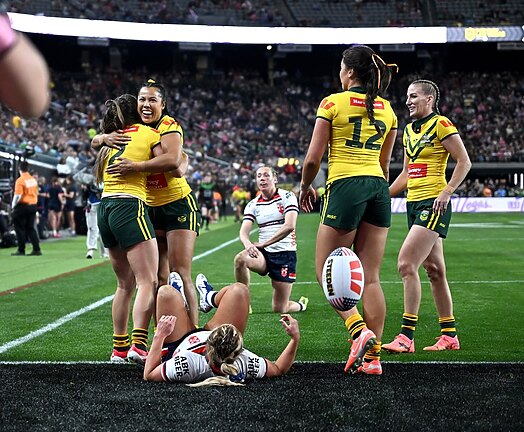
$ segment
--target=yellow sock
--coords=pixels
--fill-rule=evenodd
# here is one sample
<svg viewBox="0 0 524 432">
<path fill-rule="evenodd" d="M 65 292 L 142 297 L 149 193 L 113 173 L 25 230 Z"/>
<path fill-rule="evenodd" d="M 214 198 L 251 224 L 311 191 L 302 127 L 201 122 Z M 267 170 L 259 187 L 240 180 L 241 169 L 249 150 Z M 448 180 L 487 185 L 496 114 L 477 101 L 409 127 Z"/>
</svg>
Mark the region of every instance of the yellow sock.
<svg viewBox="0 0 524 432">
<path fill-rule="evenodd" d="M 366 326 L 365 322 L 364 322 L 362 317 L 359 313 L 355 313 L 357 314 L 352 315 L 345 320 L 345 325 L 349 332 L 352 339 L 355 340 L 360 334 L 361 330 L 365 328 Z"/>
</svg>

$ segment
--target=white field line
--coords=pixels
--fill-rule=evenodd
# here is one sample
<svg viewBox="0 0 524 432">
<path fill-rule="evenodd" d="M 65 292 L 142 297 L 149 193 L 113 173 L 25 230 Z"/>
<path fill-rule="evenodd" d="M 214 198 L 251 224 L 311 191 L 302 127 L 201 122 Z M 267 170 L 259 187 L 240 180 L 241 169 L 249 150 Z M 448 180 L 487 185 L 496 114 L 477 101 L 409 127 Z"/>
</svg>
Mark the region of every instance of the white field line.
<svg viewBox="0 0 524 432">
<path fill-rule="evenodd" d="M 514 365 L 519 366 L 524 365 L 524 361 L 509 362 L 497 361 L 422 361 L 391 361 L 381 359 L 381 364 L 400 364 L 417 365 L 421 364 L 432 365 Z M 91 365 L 89 364 L 98 365 L 107 364 L 128 367 L 137 367 L 128 363 L 112 363 L 109 361 L 0 361 L 0 365 Z M 344 362 L 318 361 L 296 361 L 295 364 L 346 364 L 345 359 Z"/>
<path fill-rule="evenodd" d="M 0 354 L 1 354 L 15 347 L 27 342 L 48 332 L 55 329 L 85 313 L 111 301 L 115 297 L 112 295 L 104 298 L 94 303 L 69 314 L 43 327 L 17 339 L 13 340 L 2 345 L 0 345 Z M 193 257 L 193 261 L 195 261 L 211 254 L 239 240 L 239 236 L 233 239 L 223 243 L 214 248 L 199 255 Z M 253 230 L 250 234 L 256 231 L 258 230 Z"/>
<path fill-rule="evenodd" d="M 448 281 L 448 284 L 452 285 L 469 284 L 501 284 L 520 283 L 524 283 L 524 280 L 486 280 L 474 281 L 468 280 L 470 281 Z M 314 281 L 299 281 L 294 283 L 294 285 L 318 285 L 318 282 Z M 402 284 L 401 280 L 396 281 L 383 281 L 379 282 L 383 285 L 388 284 Z M 213 285 L 220 286 L 224 286 L 229 284 L 233 282 L 213 282 Z M 270 282 L 251 282 L 250 285 L 266 285 Z"/>
</svg>

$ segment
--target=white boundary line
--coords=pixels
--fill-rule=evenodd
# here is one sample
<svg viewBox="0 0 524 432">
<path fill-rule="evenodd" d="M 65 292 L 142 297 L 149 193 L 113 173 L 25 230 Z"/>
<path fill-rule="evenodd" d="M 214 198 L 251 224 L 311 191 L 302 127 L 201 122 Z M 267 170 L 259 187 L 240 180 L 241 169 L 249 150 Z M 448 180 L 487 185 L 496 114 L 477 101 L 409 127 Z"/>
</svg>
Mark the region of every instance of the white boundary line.
<svg viewBox="0 0 524 432">
<path fill-rule="evenodd" d="M 114 297 L 114 295 L 110 295 L 94 303 L 69 314 L 39 329 L 19 338 L 6 343 L 0 346 L 0 354 L 1 354 L 15 347 L 25 343 L 48 332 L 57 328 L 83 314 L 97 308 L 102 305 L 111 301 Z M 239 236 L 233 239 L 223 243 L 212 249 L 193 257 L 193 261 L 200 259 L 234 243 L 239 240 Z M 258 230 L 254 229 L 250 234 Z M 0 364 L 4 364 L 1 361 Z"/>
<path fill-rule="evenodd" d="M 390 361 L 381 359 L 381 363 L 386 364 L 429 365 L 511 365 L 524 366 L 524 361 L 514 361 L 510 362 L 496 361 L 423 361 Z M 64 365 L 105 365 L 103 364 L 122 366 L 131 366 L 136 367 L 136 365 L 129 363 L 113 363 L 109 361 L 0 361 L 0 365 Z M 297 361 L 293 364 L 345 364 L 345 362 L 317 361 Z"/>
</svg>

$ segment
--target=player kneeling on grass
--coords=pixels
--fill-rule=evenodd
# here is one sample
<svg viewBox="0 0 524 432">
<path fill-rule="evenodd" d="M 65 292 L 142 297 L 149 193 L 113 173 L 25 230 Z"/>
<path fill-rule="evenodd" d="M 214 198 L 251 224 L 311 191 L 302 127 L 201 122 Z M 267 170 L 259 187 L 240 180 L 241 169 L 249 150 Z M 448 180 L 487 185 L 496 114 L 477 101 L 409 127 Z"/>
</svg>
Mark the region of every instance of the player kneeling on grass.
<svg viewBox="0 0 524 432">
<path fill-rule="evenodd" d="M 234 263 L 236 281 L 250 286 L 250 270 L 262 275 L 269 275 L 273 288 L 272 311 L 282 313 L 288 313 L 305 311 L 308 303 L 308 298 L 303 296 L 297 301 L 289 300 L 296 277 L 297 249 L 295 231 L 298 214 L 298 202 L 294 193 L 277 187 L 277 176 L 273 168 L 262 166 L 256 170 L 256 181 L 260 194 L 248 203 L 245 209 L 239 236 L 245 249 L 236 255 Z M 250 239 L 250 232 L 255 221 L 259 228 L 259 242 L 252 243 Z"/>
<path fill-rule="evenodd" d="M 280 322 L 291 339 L 276 361 L 272 362 L 256 355 L 243 347 L 243 335 L 247 324 L 250 300 L 248 287 L 241 283 L 234 283 L 216 292 L 203 275 L 199 275 L 197 282 L 201 305 L 207 305 L 208 310 L 213 307 L 218 308 L 214 315 L 203 328 L 196 329 L 188 316 L 183 295 L 183 286 L 164 285 L 159 289 L 157 299 L 157 313 L 160 318 L 145 365 L 144 376 L 145 381 L 161 381 L 182 382 L 195 386 L 218 385 L 237 385 L 251 379 L 284 375 L 294 363 L 300 337 L 298 322 L 288 314 L 282 315 Z"/>
</svg>

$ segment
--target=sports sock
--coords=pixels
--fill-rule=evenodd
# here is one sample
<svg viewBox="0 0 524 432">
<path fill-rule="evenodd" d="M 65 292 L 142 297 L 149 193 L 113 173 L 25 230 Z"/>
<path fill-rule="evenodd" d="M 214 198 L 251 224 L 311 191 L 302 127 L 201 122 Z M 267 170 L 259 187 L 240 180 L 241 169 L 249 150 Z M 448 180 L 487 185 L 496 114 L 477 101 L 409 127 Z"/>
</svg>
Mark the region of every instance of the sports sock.
<svg viewBox="0 0 524 432">
<path fill-rule="evenodd" d="M 363 320 L 361 315 L 358 313 L 353 315 L 352 315 L 345 320 L 345 325 L 349 332 L 352 339 L 354 340 L 360 336 L 361 330 L 367 326 Z"/>
<path fill-rule="evenodd" d="M 380 360 L 381 346 L 381 342 L 376 343 L 378 344 L 373 345 L 373 347 L 367 351 L 366 352 L 364 356 L 364 361 L 369 362 L 376 360 Z"/>
<path fill-rule="evenodd" d="M 118 334 L 113 334 L 113 348 L 121 352 L 129 350 L 130 346 L 129 334 L 128 333 L 120 335 Z"/>
<path fill-rule="evenodd" d="M 132 333 L 132 344 L 133 344 L 138 348 L 143 350 L 147 350 L 148 338 L 148 329 L 138 328 L 133 328 Z"/>
<path fill-rule="evenodd" d="M 299 312 L 305 311 L 307 308 L 307 307 L 309 300 L 307 297 L 302 296 L 297 303 L 298 303 L 300 307 Z"/>
<path fill-rule="evenodd" d="M 414 339 L 414 334 L 415 330 L 418 320 L 418 315 L 411 314 L 404 312 L 406 313 L 403 313 L 401 330 L 401 334 L 405 335 L 407 337 L 412 340 Z"/>
<path fill-rule="evenodd" d="M 449 317 L 445 317 L 439 318 L 439 323 L 441 330 L 441 334 L 446 335 L 450 337 L 455 337 L 457 333 L 456 330 L 456 323 L 453 315 Z"/>
<path fill-rule="evenodd" d="M 217 291 L 212 290 L 208 292 L 207 291 L 205 299 L 207 303 L 216 308 L 218 307 L 215 303 L 214 301 L 216 296 L 218 293 Z"/>
</svg>

